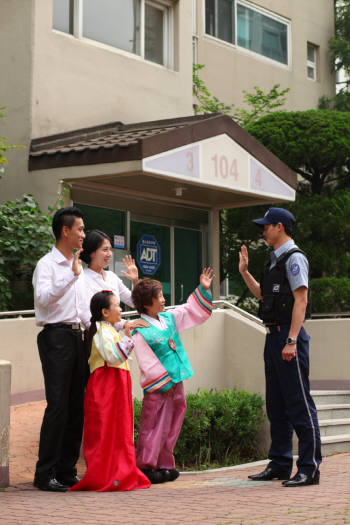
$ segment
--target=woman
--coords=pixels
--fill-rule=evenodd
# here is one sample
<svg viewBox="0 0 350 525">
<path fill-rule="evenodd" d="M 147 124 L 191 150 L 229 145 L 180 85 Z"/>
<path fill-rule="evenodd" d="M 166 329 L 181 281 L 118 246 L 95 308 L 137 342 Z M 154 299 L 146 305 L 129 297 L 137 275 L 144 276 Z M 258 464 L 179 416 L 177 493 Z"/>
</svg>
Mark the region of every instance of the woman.
<svg viewBox="0 0 350 525">
<path fill-rule="evenodd" d="M 89 327 L 90 323 L 90 301 L 93 295 L 98 292 L 104 290 L 111 290 L 117 298 L 119 302 L 123 302 L 129 306 L 134 307 L 131 297 L 131 291 L 127 288 L 119 277 L 113 272 L 104 269 L 109 265 L 112 255 L 110 238 L 103 232 L 96 229 L 88 233 L 85 238 L 83 244 L 83 251 L 79 257 L 89 266 L 84 271 L 84 277 L 86 285 L 86 292 L 84 296 L 82 318 L 85 326 Z M 121 271 L 130 280 L 134 286 L 138 280 L 138 270 L 134 260 L 131 256 L 127 256 L 122 260 L 127 272 Z M 133 321 L 122 321 L 114 325 L 117 330 L 128 331 L 137 327 L 148 326 L 143 320 L 138 319 Z"/>
</svg>

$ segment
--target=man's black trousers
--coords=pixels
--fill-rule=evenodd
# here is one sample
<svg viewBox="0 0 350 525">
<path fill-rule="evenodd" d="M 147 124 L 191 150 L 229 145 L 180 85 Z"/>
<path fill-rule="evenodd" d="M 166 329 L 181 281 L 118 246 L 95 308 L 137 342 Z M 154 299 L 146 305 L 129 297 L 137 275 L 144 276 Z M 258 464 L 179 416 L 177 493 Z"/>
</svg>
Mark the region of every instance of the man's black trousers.
<svg viewBox="0 0 350 525">
<path fill-rule="evenodd" d="M 38 347 L 44 376 L 47 405 L 44 415 L 40 434 L 39 457 L 36 467 L 35 479 L 42 481 L 48 480 L 49 478 L 76 474 L 75 466 L 79 456 L 83 427 L 83 411 L 84 393 L 87 376 L 87 358 L 81 330 L 74 330 L 69 327 L 59 327 L 47 325 L 38 335 Z"/>
<path fill-rule="evenodd" d="M 271 327 L 271 333 L 267 334 L 264 353 L 266 384 L 266 405 L 271 431 L 271 445 L 269 453 L 270 465 L 274 468 L 290 474 L 293 462 L 292 445 L 293 427 L 297 435 L 299 444 L 299 456 L 297 463 L 298 471 L 310 476 L 314 476 L 322 459 L 319 427 L 316 408 L 310 393 L 309 378 L 309 337 L 304 328 L 302 327 L 297 340 L 297 355 L 290 362 L 282 360 L 282 351 L 289 333 L 289 324 L 278 327 Z"/>
</svg>

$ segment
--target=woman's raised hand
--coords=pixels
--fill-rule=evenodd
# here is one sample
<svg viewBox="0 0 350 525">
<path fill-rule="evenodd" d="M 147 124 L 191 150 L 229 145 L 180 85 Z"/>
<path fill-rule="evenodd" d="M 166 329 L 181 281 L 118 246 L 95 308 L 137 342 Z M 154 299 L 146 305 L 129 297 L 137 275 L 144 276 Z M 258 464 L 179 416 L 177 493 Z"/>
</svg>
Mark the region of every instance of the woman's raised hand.
<svg viewBox="0 0 350 525">
<path fill-rule="evenodd" d="M 126 272 L 122 270 L 122 274 L 130 280 L 131 280 L 133 284 L 136 284 L 139 278 L 138 271 L 135 261 L 130 254 L 121 259 L 126 269 Z"/>
</svg>

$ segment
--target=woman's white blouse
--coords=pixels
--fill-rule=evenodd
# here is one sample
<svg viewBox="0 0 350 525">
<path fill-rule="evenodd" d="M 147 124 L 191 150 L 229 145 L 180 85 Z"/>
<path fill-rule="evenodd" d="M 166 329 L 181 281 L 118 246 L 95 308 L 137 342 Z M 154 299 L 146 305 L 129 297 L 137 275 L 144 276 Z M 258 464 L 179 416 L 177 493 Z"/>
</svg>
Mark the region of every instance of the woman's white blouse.
<svg viewBox="0 0 350 525">
<path fill-rule="evenodd" d="M 113 271 L 102 270 L 102 273 L 98 273 L 87 267 L 84 271 L 84 282 L 86 289 L 84 295 L 84 305 L 82 319 L 85 326 L 89 327 L 91 315 L 90 310 L 90 302 L 93 295 L 98 292 L 104 290 L 108 290 L 112 291 L 119 301 L 124 303 L 131 307 L 134 307 L 131 297 L 131 291 L 127 288 L 119 277 Z M 115 324 L 115 328 L 120 331 L 123 327 L 126 321 L 122 321 Z"/>
</svg>

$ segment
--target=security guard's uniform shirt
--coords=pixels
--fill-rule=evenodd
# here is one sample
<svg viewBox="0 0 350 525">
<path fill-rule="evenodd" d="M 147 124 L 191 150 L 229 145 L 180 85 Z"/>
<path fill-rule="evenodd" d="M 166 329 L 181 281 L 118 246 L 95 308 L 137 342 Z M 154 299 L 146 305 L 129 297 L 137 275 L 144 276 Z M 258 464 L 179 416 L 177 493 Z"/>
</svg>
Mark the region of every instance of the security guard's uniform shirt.
<svg viewBox="0 0 350 525">
<path fill-rule="evenodd" d="M 295 252 L 286 260 L 286 273 L 292 292 L 300 287 L 304 286 L 308 289 L 308 279 L 309 265 L 306 256 L 299 252 Z M 295 247 L 297 247 L 293 239 L 291 239 L 285 243 L 270 254 L 271 261 L 270 268 L 271 270 L 276 264 L 277 259 L 285 253 Z"/>
</svg>

